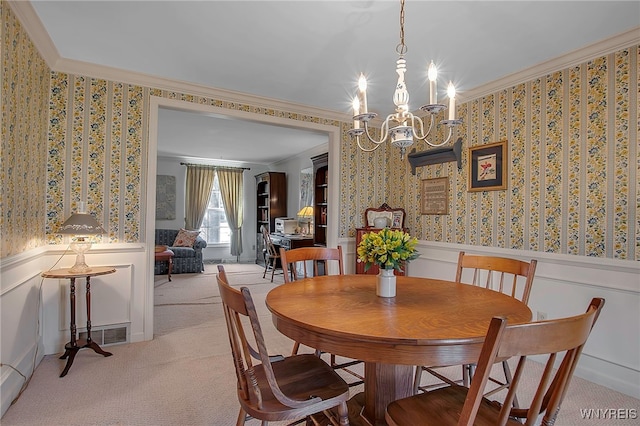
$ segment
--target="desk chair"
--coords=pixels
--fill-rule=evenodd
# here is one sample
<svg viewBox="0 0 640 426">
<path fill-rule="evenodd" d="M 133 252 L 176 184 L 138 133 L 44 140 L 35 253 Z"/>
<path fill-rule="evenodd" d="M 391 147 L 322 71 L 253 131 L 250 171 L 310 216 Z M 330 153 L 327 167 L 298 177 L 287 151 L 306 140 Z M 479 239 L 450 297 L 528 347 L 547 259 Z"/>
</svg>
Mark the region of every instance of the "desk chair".
<svg viewBox="0 0 640 426">
<path fill-rule="evenodd" d="M 265 255 L 265 267 L 263 275 L 263 279 L 264 279 L 269 268 L 271 268 L 272 273 L 271 276 L 271 282 L 273 282 L 275 271 L 278 266 L 278 262 L 280 261 L 280 255 L 278 251 L 273 243 L 271 239 L 270 233 L 268 229 L 265 225 L 261 225 L 261 230 L 263 237 L 266 252 Z"/>
<path fill-rule="evenodd" d="M 466 279 L 472 270 L 473 274 L 470 284 L 505 293 L 527 304 L 529 298 L 537 264 L 536 259 L 529 262 L 500 257 L 468 255 L 463 250 L 459 254 L 455 281 L 463 284 L 463 274 Z M 423 370 L 428 372 L 444 382 L 452 384 L 452 380 L 435 371 L 433 367 L 417 367 L 416 374 L 414 384 L 414 394 L 439 385 L 421 386 L 421 374 Z M 511 372 L 508 364 L 505 359 L 502 363 L 505 379 L 501 381 L 493 377 L 489 380 L 498 385 L 484 396 L 489 396 L 508 387 L 511 379 Z M 463 376 L 462 383 L 468 387 L 473 371 L 474 365 L 465 365 L 463 369 Z M 518 401 L 515 397 L 513 402 L 518 406 Z M 465 275 L 465 271 L 470 272 Z"/>
<path fill-rule="evenodd" d="M 388 424 L 394 426 L 407 425 L 468 426 L 475 425 L 480 426 L 511 425 L 516 426 L 537 424 L 538 415 L 543 414 L 542 425 L 553 425 L 568 388 L 569 384 L 585 343 L 604 305 L 604 299 L 594 297 L 585 314 L 567 318 L 508 326 L 505 318 L 492 318 L 480 355 L 475 374 L 470 389 L 456 384 L 395 401 L 388 405 L 385 415 Z M 548 359 L 529 407 L 525 409 L 511 407 L 528 356 L 548 354 Z M 502 404 L 489 400 L 482 395 L 494 363 L 516 356 L 520 358 L 505 400 Z M 556 373 L 552 378 L 554 362 L 560 353 L 566 352 Z"/>
<path fill-rule="evenodd" d="M 280 256 L 283 269 L 284 279 L 285 283 L 287 283 L 314 276 L 328 275 L 328 262 L 335 262 L 337 265 L 338 275 L 344 275 L 343 256 L 341 245 L 336 248 L 316 247 L 306 247 L 289 250 L 280 249 Z M 342 370 L 357 378 L 357 381 L 349 383 L 349 386 L 355 386 L 363 383 L 364 377 L 348 367 L 362 363 L 362 361 L 355 360 L 337 364 L 335 355 L 331 354 L 330 364 L 335 369 Z M 300 344 L 296 341 L 292 351 L 292 355 L 298 354 Z M 302 262 L 302 275 L 298 270 L 298 262 Z M 312 268 L 308 268 L 307 262 L 312 262 Z M 320 355 L 319 350 L 315 354 Z"/>
<path fill-rule="evenodd" d="M 217 281 L 225 317 L 233 361 L 237 378 L 237 394 L 241 406 L 236 425 L 244 425 L 248 417 L 261 420 L 264 426 L 270 421 L 290 421 L 322 413 L 328 416 L 333 425 L 349 425 L 347 403 L 349 396 L 349 386 L 326 362 L 311 354 L 297 355 L 286 357 L 278 356 L 272 357 L 268 355 L 259 320 L 249 289 L 243 286 L 240 290 L 230 287 L 223 265 L 218 265 Z M 242 318 L 248 318 L 251 328 L 250 332 L 245 332 Z M 246 337 L 253 333 L 255 350 Z M 338 418 L 330 410 L 337 406 Z M 260 363 L 254 364 L 254 359 Z"/>
</svg>

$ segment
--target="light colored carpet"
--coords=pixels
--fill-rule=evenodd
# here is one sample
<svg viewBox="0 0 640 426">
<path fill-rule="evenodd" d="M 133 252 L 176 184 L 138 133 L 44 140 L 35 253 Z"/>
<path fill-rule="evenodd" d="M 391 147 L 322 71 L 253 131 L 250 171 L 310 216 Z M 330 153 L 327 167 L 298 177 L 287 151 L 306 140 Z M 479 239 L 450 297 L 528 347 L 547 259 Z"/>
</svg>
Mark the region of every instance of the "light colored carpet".
<svg viewBox="0 0 640 426">
<path fill-rule="evenodd" d="M 235 375 L 232 368 L 229 346 L 215 278 L 216 265 L 206 265 L 205 273 L 174 275 L 172 283 L 164 276 L 155 276 L 155 338 L 148 342 L 109 346 L 107 350 L 114 354 L 106 359 L 90 350 L 80 350 L 66 378 L 57 377 L 66 363 L 55 355 L 46 356 L 35 372 L 27 389 L 0 421 L 3 426 L 22 425 L 234 425 L 239 408 L 235 388 Z M 593 408 L 640 409 L 640 401 L 575 377 L 556 424 L 560 426 L 583 425 L 636 425 L 638 420 L 582 420 L 579 410 Z M 262 268 L 256 265 L 230 264 L 224 266 L 233 286 L 249 286 L 261 317 L 261 322 L 270 353 L 290 354 L 293 342 L 275 330 L 263 299 L 270 290 L 283 281 L 277 274 L 273 284 L 268 279 L 262 279 Z M 454 374 L 460 371 L 458 367 L 451 370 Z M 354 388 L 353 392 L 359 392 L 362 388 Z M 260 424 L 254 420 L 249 425 Z M 526 399 L 525 391 L 520 397 Z"/>
</svg>

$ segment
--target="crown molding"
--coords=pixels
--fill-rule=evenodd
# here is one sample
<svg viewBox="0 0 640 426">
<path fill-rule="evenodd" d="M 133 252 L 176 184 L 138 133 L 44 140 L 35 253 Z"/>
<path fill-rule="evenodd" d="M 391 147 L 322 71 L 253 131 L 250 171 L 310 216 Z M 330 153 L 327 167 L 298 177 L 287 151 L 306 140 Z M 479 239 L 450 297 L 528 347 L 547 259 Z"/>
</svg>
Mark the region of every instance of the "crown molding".
<svg viewBox="0 0 640 426">
<path fill-rule="evenodd" d="M 319 108 L 278 99 L 263 97 L 246 93 L 165 78 L 138 72 L 128 71 L 112 67 L 94 64 L 70 59 L 60 58 L 56 63 L 54 71 L 108 80 L 186 94 L 211 98 L 229 102 L 240 103 L 262 108 L 293 112 L 299 115 L 307 115 L 332 120 L 342 121 L 351 120 L 351 115 L 331 110 Z"/>
<path fill-rule="evenodd" d="M 241 103 L 263 108 L 294 112 L 299 114 L 346 122 L 350 122 L 353 118 L 346 113 L 270 98 L 197 84 L 169 79 L 136 72 L 122 70 L 117 68 L 62 58 L 29 1 L 5 0 L 9 5 L 20 21 L 45 61 L 53 71 L 85 76 L 170 91 L 217 99 L 229 102 Z M 546 75 L 567 68 L 586 62 L 594 58 L 640 43 L 640 26 L 620 34 L 547 61 L 530 68 L 514 73 L 467 91 L 458 94 L 459 103 L 468 102 Z"/>
<path fill-rule="evenodd" d="M 49 68 L 53 69 L 56 63 L 59 59 L 60 55 L 57 49 L 32 6 L 30 1 L 10 0 L 5 0 L 22 25 Z"/>
<path fill-rule="evenodd" d="M 513 86 L 542 77 L 557 71 L 568 68 L 587 62 L 591 59 L 606 55 L 633 45 L 640 44 L 640 27 L 636 27 L 630 30 L 588 46 L 579 49 L 539 64 L 533 67 L 511 74 L 499 79 L 460 94 L 459 98 L 461 103 L 468 102 L 500 91 Z"/>
<path fill-rule="evenodd" d="M 273 109 L 332 120 L 343 121 L 351 120 L 351 116 L 346 113 L 270 98 L 197 84 L 169 79 L 131 71 L 80 61 L 62 58 L 30 2 L 17 0 L 6 0 L 28 34 L 36 48 L 52 71 L 84 76 L 169 91 L 217 99 L 224 101 L 246 104 L 261 108 Z"/>
</svg>

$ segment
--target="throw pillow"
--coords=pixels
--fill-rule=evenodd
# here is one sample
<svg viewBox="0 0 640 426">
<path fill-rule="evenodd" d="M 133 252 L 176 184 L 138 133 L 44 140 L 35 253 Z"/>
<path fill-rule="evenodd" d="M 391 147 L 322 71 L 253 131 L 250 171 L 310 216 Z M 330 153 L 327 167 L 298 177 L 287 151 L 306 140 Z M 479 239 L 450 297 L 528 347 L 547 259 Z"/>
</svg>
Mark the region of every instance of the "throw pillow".
<svg viewBox="0 0 640 426">
<path fill-rule="evenodd" d="M 200 232 L 201 231 L 191 231 L 181 228 L 178 233 L 173 244 L 173 247 L 193 247 L 194 244 Z"/>
</svg>

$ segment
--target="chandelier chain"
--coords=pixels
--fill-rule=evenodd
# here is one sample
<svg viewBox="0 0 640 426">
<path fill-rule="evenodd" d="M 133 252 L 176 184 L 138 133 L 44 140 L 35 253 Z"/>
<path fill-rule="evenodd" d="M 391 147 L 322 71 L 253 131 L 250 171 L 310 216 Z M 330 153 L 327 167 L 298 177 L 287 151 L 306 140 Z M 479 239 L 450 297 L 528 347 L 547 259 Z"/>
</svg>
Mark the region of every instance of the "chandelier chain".
<svg viewBox="0 0 640 426">
<path fill-rule="evenodd" d="M 396 48 L 396 52 L 400 55 L 404 55 L 407 51 L 407 47 L 405 43 L 404 24 L 404 7 L 405 1 L 401 0 L 400 19 L 400 42 L 397 46 Z"/>
</svg>

